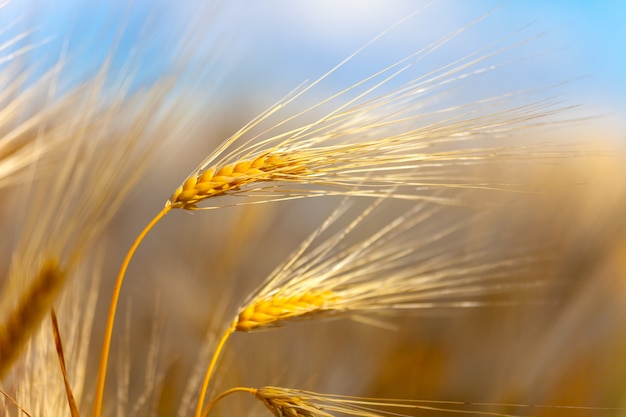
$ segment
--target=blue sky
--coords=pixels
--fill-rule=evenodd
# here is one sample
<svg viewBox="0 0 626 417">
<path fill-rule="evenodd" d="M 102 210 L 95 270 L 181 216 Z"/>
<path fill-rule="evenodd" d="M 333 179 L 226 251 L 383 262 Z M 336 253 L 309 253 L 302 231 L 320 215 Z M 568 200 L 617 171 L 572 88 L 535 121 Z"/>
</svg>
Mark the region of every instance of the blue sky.
<svg viewBox="0 0 626 417">
<path fill-rule="evenodd" d="M 206 90 L 229 92 L 240 97 L 251 89 L 275 89 L 278 97 L 305 79 L 315 78 L 382 31 L 425 4 L 419 1 L 347 0 L 235 0 L 228 2 L 170 1 L 124 0 L 95 2 L 76 0 L 43 1 L 18 0 L 0 10 L 3 42 L 26 29 L 35 29 L 26 43 L 37 44 L 42 40 L 48 42 L 27 55 L 30 62 L 45 66 L 54 62 L 63 49 L 72 59 L 77 78 L 96 70 L 116 42 L 114 66 L 119 67 L 130 60 L 139 67 L 141 76 L 147 81 L 157 76 L 173 62 L 190 68 L 188 78 L 203 74 Z M 522 56 L 539 55 L 525 70 L 524 77 L 536 84 L 575 79 L 571 100 L 622 115 L 626 114 L 626 1 L 523 1 L 433 1 L 424 11 L 401 25 L 366 51 L 356 66 L 336 77 L 336 83 L 349 83 L 424 46 L 428 41 L 446 34 L 497 8 L 485 21 L 463 35 L 462 40 L 446 47 L 447 56 L 433 59 L 454 59 L 491 40 L 529 24 L 522 36 L 531 37 L 544 31 L 549 32 L 530 47 L 519 48 Z M 190 37 L 187 44 L 193 49 L 181 49 L 180 38 L 183 33 Z M 5 56 L 12 51 L 12 46 L 2 52 Z"/>
</svg>

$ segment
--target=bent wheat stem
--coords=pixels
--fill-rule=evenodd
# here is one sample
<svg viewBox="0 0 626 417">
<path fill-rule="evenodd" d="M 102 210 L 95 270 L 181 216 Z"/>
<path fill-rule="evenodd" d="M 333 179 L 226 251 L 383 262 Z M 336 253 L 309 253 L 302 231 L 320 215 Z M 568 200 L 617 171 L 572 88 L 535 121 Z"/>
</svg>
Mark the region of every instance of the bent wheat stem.
<svg viewBox="0 0 626 417">
<path fill-rule="evenodd" d="M 93 417 L 100 417 L 102 405 L 106 375 L 110 347 L 117 306 L 122 283 L 128 266 L 137 248 L 141 242 L 154 225 L 170 211 L 171 205 L 166 205 L 148 224 L 138 236 L 132 246 L 128 251 L 119 271 L 111 299 L 107 321 L 104 334 L 104 338 L 102 345 L 101 357 L 98 372 L 97 384 L 95 393 Z"/>
<path fill-rule="evenodd" d="M 236 329 L 237 324 L 239 320 L 234 320 L 231 325 L 226 331 L 220 340 L 213 355 L 210 363 L 205 374 L 205 375 L 198 400 L 195 415 L 195 417 L 202 417 L 203 415 L 202 409 L 212 374 L 215 367 L 218 359 L 223 348 L 226 342 L 230 336 Z M 210 405 L 212 407 L 211 402 Z"/>
<path fill-rule="evenodd" d="M 206 417 L 208 414 L 218 401 L 227 396 L 236 392 L 244 392 L 249 393 L 256 396 L 257 389 L 253 388 L 245 387 L 234 387 L 223 392 L 218 395 L 211 400 L 205 408 L 202 413 L 202 417 Z"/>
</svg>

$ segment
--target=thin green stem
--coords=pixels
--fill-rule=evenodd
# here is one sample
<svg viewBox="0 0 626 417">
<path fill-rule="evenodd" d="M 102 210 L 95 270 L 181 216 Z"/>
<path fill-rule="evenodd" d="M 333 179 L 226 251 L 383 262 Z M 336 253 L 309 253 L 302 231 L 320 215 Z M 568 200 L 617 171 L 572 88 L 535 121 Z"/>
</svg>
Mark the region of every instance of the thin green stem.
<svg viewBox="0 0 626 417">
<path fill-rule="evenodd" d="M 105 330 L 98 373 L 97 383 L 94 402 L 93 417 L 100 417 L 101 413 L 108 361 L 116 310 L 123 280 L 128 266 L 138 246 L 147 234 L 161 218 L 165 216 L 171 209 L 171 205 L 166 205 L 148 224 L 138 236 L 132 246 L 128 251 L 119 271 L 111 299 L 110 304 L 107 322 Z"/>
<path fill-rule="evenodd" d="M 203 405 L 209 385 L 211 377 L 221 352 L 226 342 L 232 333 L 236 330 L 237 320 L 234 320 L 230 327 L 226 331 L 220 340 L 217 346 L 210 363 L 205 374 L 205 375 L 198 400 L 195 415 L 195 417 L 202 417 L 203 414 L 202 409 Z"/>
</svg>

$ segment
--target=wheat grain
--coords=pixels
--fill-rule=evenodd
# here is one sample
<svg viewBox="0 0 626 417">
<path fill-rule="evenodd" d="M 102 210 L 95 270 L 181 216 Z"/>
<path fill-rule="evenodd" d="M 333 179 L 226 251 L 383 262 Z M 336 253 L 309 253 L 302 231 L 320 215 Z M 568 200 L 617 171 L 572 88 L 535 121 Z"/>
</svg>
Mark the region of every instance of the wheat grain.
<svg viewBox="0 0 626 417">
<path fill-rule="evenodd" d="M 193 172 L 166 202 L 166 207 L 194 210 L 216 208 L 211 206 L 201 208 L 197 204 L 213 197 L 228 195 L 257 196 L 259 202 L 266 202 L 318 196 L 338 195 L 375 196 L 387 195 L 391 198 L 431 201 L 448 204 L 457 200 L 433 195 L 433 191 L 445 189 L 475 189 L 532 192 L 542 191 L 550 187 L 550 183 L 534 183 L 531 178 L 525 182 L 503 181 L 484 174 L 468 174 L 470 167 L 481 168 L 483 172 L 490 166 L 515 163 L 553 161 L 578 154 L 573 148 L 568 152 L 547 146 L 501 147 L 485 146 L 477 149 L 445 150 L 451 141 L 461 142 L 472 138 L 457 139 L 464 136 L 480 136 L 475 131 L 488 131 L 491 124 L 512 124 L 507 128 L 521 132 L 524 128 L 511 121 L 489 121 L 485 117 L 480 120 L 463 122 L 469 126 L 460 127 L 452 122 L 450 126 L 428 126 L 402 134 L 390 134 L 373 141 L 331 146 L 313 146 L 323 140 L 317 137 L 311 140 L 298 137 L 293 146 L 283 143 L 254 157 L 228 159 L 203 171 Z M 355 132 L 346 131 L 327 134 L 334 139 L 357 134 Z M 372 129 L 366 136 L 375 135 L 375 126 L 357 128 L 364 131 Z M 265 159 L 270 162 L 257 167 L 253 164 Z M 388 189 L 396 187 L 396 192 L 388 195 Z M 527 118 L 548 117 L 539 114 Z M 475 132 L 468 134 L 464 128 Z"/>
<path fill-rule="evenodd" d="M 330 291 L 313 291 L 315 290 L 297 294 L 283 295 L 279 293 L 264 299 L 256 300 L 240 312 L 237 319 L 236 330 L 241 331 L 248 331 L 260 327 L 264 327 L 285 319 L 307 315 L 323 311 L 328 304 L 332 304 L 337 295 Z"/>
<path fill-rule="evenodd" d="M 191 175 L 174 193 L 167 202 L 172 208 L 195 209 L 197 203 L 208 198 L 221 195 L 238 190 L 245 184 L 257 182 L 296 179 L 300 176 L 309 173 L 304 159 L 294 154 L 267 153 L 253 159 L 219 167 L 212 167 L 195 177 Z"/>
</svg>

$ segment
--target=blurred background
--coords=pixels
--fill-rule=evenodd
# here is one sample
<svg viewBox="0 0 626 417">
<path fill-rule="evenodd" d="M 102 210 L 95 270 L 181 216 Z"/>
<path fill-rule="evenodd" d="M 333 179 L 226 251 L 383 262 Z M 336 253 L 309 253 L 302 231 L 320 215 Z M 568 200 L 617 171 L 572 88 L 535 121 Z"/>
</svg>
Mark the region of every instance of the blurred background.
<svg viewBox="0 0 626 417">
<path fill-rule="evenodd" d="M 369 49 L 357 67 L 334 80 L 334 88 L 348 84 L 444 35 L 448 34 L 487 14 L 493 14 L 444 50 L 442 60 L 456 58 L 471 50 L 519 30 L 525 30 L 527 38 L 546 32 L 540 41 L 514 54 L 521 58 L 539 57 L 522 63 L 524 77 L 515 81 L 535 85 L 569 81 L 568 100 L 586 107 L 594 113 L 608 116 L 612 128 L 622 120 L 626 107 L 626 53 L 623 42 L 626 31 L 621 23 L 626 17 L 626 5 L 618 0 L 596 3 L 583 1 L 521 2 L 479 1 L 443 1 L 434 3 L 415 1 L 274 1 L 252 2 L 185 1 L 175 2 L 138 0 L 134 1 L 89 2 L 66 0 L 51 2 L 27 0 L 10 2 L 1 9 L 0 20 L 5 38 L 28 30 L 29 43 L 39 46 L 27 55 L 42 70 L 64 56 L 70 57 L 77 78 L 93 71 L 112 53 L 114 69 L 132 63 L 138 82 L 151 80 L 174 67 L 187 69 L 186 78 L 177 73 L 179 83 L 198 83 L 205 99 L 212 94 L 219 94 L 219 102 L 244 99 L 252 106 L 266 106 L 305 80 L 317 78 L 374 37 L 414 12 L 416 16 L 395 28 Z M 495 77 L 490 83 L 510 88 L 511 80 Z M 4 51 L 10 53 L 21 45 L 4 45 Z"/>
<path fill-rule="evenodd" d="M 25 34 L 21 41 L 3 43 L 0 55 L 7 61 L 18 60 L 34 80 L 62 59 L 68 63 L 61 77 L 62 89 L 82 83 L 107 64 L 111 74 L 132 75 L 129 90 L 140 90 L 164 79 L 182 94 L 172 109 L 174 134 L 164 142 L 147 176 L 135 190 L 101 241 L 106 250 L 93 341 L 96 353 L 112 279 L 130 242 L 192 169 L 221 141 L 303 82 L 315 80 L 383 32 L 392 28 L 309 93 L 291 111 L 313 104 L 461 28 L 465 31 L 415 66 L 413 75 L 427 72 L 502 40 L 502 46 L 515 44 L 484 64 L 503 65 L 450 93 L 429 98 L 428 106 L 450 106 L 526 88 L 557 85 L 544 93 L 571 107 L 567 117 L 590 119 L 539 135 L 553 141 L 589 143 L 617 151 L 617 160 L 578 159 L 562 166 L 522 167 L 539 175 L 569 177 L 580 186 L 558 201 L 532 201 L 509 195 L 488 196 L 503 208 L 476 223 L 475 229 L 492 232 L 494 241 L 511 243 L 509 249 L 493 244 L 495 254 L 523 247 L 551 247 L 556 260 L 538 274 L 558 283 L 569 282 L 568 291 L 556 292 L 559 305 L 511 311 L 490 310 L 390 318 L 402 330 L 394 332 L 347 321 L 303 323 L 274 331 L 235 335 L 227 349 L 214 393 L 235 385 L 279 385 L 339 394 L 402 398 L 611 407 L 626 407 L 626 315 L 623 298 L 626 293 L 626 243 L 623 162 L 626 139 L 626 2 L 549 1 L 502 2 L 494 1 L 300 1 L 158 2 L 145 0 L 90 2 L 86 1 L 12 1 L 0 9 L 2 40 Z M 247 294 L 332 212 L 339 199 L 232 208 L 204 213 L 171 213 L 146 239 L 131 265 L 120 305 L 120 326 L 114 340 L 114 372 L 130 371 L 127 401 L 128 415 L 188 415 L 193 403 L 188 397 L 219 336 Z M 228 405 L 215 409 L 216 415 L 266 415 L 252 400 L 228 399 Z M 599 411 L 538 409 L 533 411 L 496 407 L 492 410 L 520 415 L 596 416 Z M 442 209 L 438 225 L 460 215 L 456 208 Z M 110 383 L 107 398 L 119 398 L 119 381 Z M 108 413 L 125 407 L 108 402 Z M 151 371 L 150 357 L 158 363 L 156 374 Z M 95 353 L 89 362 L 92 370 L 97 361 Z M 147 394 L 146 385 L 158 386 Z M 464 238 L 471 242 L 472 229 Z"/>
</svg>

